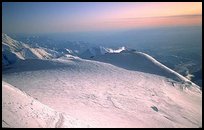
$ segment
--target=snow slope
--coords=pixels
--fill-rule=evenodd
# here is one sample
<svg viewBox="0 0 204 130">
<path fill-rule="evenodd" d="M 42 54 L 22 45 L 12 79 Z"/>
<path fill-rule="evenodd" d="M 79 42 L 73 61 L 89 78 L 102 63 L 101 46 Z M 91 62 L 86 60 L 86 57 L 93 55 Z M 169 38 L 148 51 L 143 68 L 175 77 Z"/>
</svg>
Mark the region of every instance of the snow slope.
<svg viewBox="0 0 204 130">
<path fill-rule="evenodd" d="M 75 119 L 63 113 L 57 112 L 54 110 L 36 100 L 20 90 L 7 83 L 3 81 L 2 82 L 2 127 L 6 127 L 17 128 L 22 127 L 20 128 L 33 127 L 46 127 L 50 128 L 63 127 L 89 127 L 83 123 L 82 123 L 77 119 Z"/>
<path fill-rule="evenodd" d="M 74 118 L 76 118 L 88 123 L 90 127 L 202 127 L 202 91 L 194 84 L 186 84 L 179 81 L 175 81 L 174 79 L 182 79 L 179 75 L 175 74 L 166 68 L 155 61 L 144 54 L 140 53 L 131 55 L 124 53 L 125 56 L 128 55 L 132 58 L 135 58 L 131 65 L 127 62 L 128 66 L 133 68 L 138 65 L 137 71 L 134 71 L 118 67 L 108 63 L 86 60 L 76 57 L 69 57 L 71 56 L 50 60 L 46 60 L 32 59 L 18 62 L 18 64 L 11 65 L 9 69 L 3 70 L 3 80 L 19 88 L 53 109 L 67 114 Z M 117 57 L 109 57 L 113 60 L 121 63 L 127 57 L 113 55 Z M 162 74 L 166 74 L 168 76 L 164 76 L 146 72 L 152 69 Z M 152 68 L 148 68 L 149 63 Z"/>
</svg>

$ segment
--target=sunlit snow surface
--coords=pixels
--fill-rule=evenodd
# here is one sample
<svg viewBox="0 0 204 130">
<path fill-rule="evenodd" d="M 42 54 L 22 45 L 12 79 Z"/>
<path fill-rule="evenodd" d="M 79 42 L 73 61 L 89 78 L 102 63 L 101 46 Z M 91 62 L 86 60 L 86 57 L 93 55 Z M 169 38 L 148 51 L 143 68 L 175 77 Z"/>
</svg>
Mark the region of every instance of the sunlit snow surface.
<svg viewBox="0 0 204 130">
<path fill-rule="evenodd" d="M 24 91 L 31 96 L 55 111 L 66 114 L 74 119 L 78 119 L 86 124 L 84 127 L 202 127 L 202 93 L 195 84 L 186 84 L 187 78 L 182 82 L 154 74 L 124 69 L 110 64 L 96 61 L 85 60 L 74 57 L 69 56 L 58 59 L 52 60 L 41 60 L 35 59 L 20 61 L 3 71 L 3 78 L 2 80 Z M 3 125 L 3 120 L 13 127 L 13 122 L 8 122 L 14 116 L 3 116 L 2 123 Z M 19 116 L 16 124 L 21 124 L 21 120 L 26 118 L 22 116 Z M 69 127 L 68 122 L 65 121 L 61 127 Z M 9 107 L 3 106 L 2 110 L 7 111 Z M 17 115 L 20 111 L 18 108 L 17 111 L 12 114 Z M 36 122 L 45 121 L 47 120 L 35 120 Z M 5 102 L 8 98 L 3 98 L 3 102 Z M 42 123 L 41 127 L 46 127 L 46 125 Z M 25 127 L 34 127 L 36 126 L 28 125 Z M 166 69 L 161 69 L 162 74 Z M 15 127 L 21 127 L 21 125 L 16 125 Z M 183 76 L 178 78 L 182 80 Z M 78 127 L 81 127 L 80 122 Z M 153 61 L 149 62 L 154 64 Z M 179 76 L 175 74 L 174 76 Z"/>
<path fill-rule="evenodd" d="M 50 128 L 54 127 L 58 128 L 59 127 L 89 127 L 89 126 L 83 123 L 82 123 L 77 119 L 75 119 L 66 114 L 57 112 L 54 110 L 45 105 L 40 103 L 40 102 L 23 92 L 9 84 L 3 81 L 2 82 L 2 88 L 3 92 L 2 98 L 3 96 L 2 109 L 2 127 L 19 127 L 23 128 L 30 127 L 46 127 Z"/>
</svg>

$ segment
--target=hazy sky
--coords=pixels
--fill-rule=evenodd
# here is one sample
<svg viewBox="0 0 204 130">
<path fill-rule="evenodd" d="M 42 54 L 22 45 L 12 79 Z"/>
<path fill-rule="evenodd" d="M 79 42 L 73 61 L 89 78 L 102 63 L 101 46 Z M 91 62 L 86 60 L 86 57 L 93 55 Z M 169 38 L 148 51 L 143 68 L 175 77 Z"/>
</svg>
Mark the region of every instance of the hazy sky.
<svg viewBox="0 0 204 130">
<path fill-rule="evenodd" d="M 119 29 L 138 28 L 158 27 L 163 26 L 171 26 L 184 25 L 188 26 L 193 25 L 202 25 L 202 2 L 180 2 L 173 3 L 163 2 L 126 2 L 119 2 L 115 3 L 109 2 L 88 2 L 84 3 L 78 2 L 59 2 L 45 3 L 41 2 L 37 3 L 29 2 L 3 2 L 2 7 L 2 22 L 3 32 L 8 33 L 33 33 L 68 32 L 93 31 L 99 31 Z"/>
</svg>

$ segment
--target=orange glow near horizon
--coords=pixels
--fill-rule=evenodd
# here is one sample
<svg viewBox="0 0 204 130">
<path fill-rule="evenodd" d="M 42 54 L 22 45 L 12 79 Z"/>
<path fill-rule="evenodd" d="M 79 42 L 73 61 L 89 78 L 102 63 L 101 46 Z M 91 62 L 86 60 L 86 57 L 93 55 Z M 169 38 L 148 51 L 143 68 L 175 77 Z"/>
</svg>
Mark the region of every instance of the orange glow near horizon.
<svg viewBox="0 0 204 130">
<path fill-rule="evenodd" d="M 152 17 L 142 18 L 130 19 L 126 19 L 110 22 L 104 23 L 101 25 L 101 29 L 104 25 L 104 28 L 129 28 L 146 27 L 152 27 L 169 26 L 180 26 L 178 25 L 186 26 L 197 25 L 201 25 L 202 23 L 202 16 L 178 16 L 174 17 Z"/>
<path fill-rule="evenodd" d="M 92 30 L 97 30 L 118 29 L 133 28 L 150 27 L 171 26 L 178 26 L 180 25 L 185 26 L 198 25 L 202 25 L 202 3 L 200 2 L 158 2 L 154 2 L 152 3 L 142 3 L 138 7 L 138 3 L 132 3 L 131 5 L 118 7 L 113 7 L 112 11 L 100 14 L 100 17 L 98 18 L 89 19 L 88 21 L 84 20 L 82 24 L 79 23 L 77 27 L 80 28 L 84 28 L 89 31 Z"/>
<path fill-rule="evenodd" d="M 202 2 L 151 2 L 149 3 L 144 3 L 139 6 L 137 4 L 139 3 L 134 3 L 131 5 L 123 7 L 118 8 L 117 11 L 109 12 L 109 14 L 107 14 L 107 17 L 112 18 L 128 18 L 147 17 L 157 17 L 168 16 L 187 15 L 193 15 L 202 14 Z"/>
<path fill-rule="evenodd" d="M 91 22 L 90 26 L 88 27 L 93 28 L 100 28 L 101 30 L 110 29 L 132 28 L 149 27 L 171 26 L 178 26 L 180 25 L 185 26 L 198 25 L 202 25 L 202 4 L 203 3 L 199 2 L 168 2 L 159 3 L 161 2 L 157 3 L 145 3 L 140 6 L 135 7 L 137 6 L 132 5 L 127 8 L 126 7 L 122 7 L 118 8 L 118 11 L 114 11 L 109 13 L 106 17 L 107 20 L 104 20 L 104 22 Z"/>
</svg>

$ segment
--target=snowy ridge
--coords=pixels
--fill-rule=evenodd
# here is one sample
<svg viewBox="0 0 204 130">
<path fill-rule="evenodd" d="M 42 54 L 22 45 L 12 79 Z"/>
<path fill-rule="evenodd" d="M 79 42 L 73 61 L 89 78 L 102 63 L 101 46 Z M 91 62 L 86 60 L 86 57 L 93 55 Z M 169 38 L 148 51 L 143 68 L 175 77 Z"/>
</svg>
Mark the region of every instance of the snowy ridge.
<svg viewBox="0 0 204 130">
<path fill-rule="evenodd" d="M 84 58 L 88 58 L 93 57 L 98 55 L 102 55 L 109 52 L 108 49 L 107 49 L 103 47 L 99 46 L 100 47 L 93 47 L 86 50 L 86 51 L 79 55 L 80 57 Z"/>
<path fill-rule="evenodd" d="M 127 49 L 124 47 L 124 46 L 117 49 L 107 48 L 100 46 L 98 47 L 93 47 L 86 50 L 86 51 L 79 55 L 80 57 L 85 58 L 91 58 L 95 56 L 98 56 L 103 55 L 109 53 L 119 53 Z"/>
<path fill-rule="evenodd" d="M 11 38 L 7 35 L 3 33 L 2 34 L 2 43 L 3 45 L 7 45 L 9 47 L 13 50 L 17 51 L 22 48 L 22 44 L 21 46 L 22 43 L 15 40 Z"/>
<path fill-rule="evenodd" d="M 111 53 L 119 53 L 125 50 L 126 50 L 124 46 L 120 48 L 115 50 L 110 48 L 107 48 L 110 54 Z"/>
<path fill-rule="evenodd" d="M 11 38 L 7 35 L 3 33 L 2 34 L 2 61 L 3 65 L 6 65 L 14 63 L 19 60 L 32 59 L 49 59 L 53 57 L 52 55 L 47 52 L 43 49 L 39 47 L 38 48 L 36 47 L 34 48 L 30 46 L 29 45 L 15 40 Z"/>
<path fill-rule="evenodd" d="M 155 64 L 156 64 L 160 67 L 164 69 L 164 70 L 173 74 L 181 79 L 181 80 L 194 85 L 195 86 L 199 89 L 200 89 L 200 87 L 192 82 L 190 80 L 183 76 L 171 69 L 161 63 L 155 59 L 151 56 L 145 53 L 141 52 L 137 52 L 135 53 L 143 55 L 150 60 Z"/>
<path fill-rule="evenodd" d="M 158 75 L 163 76 L 175 81 L 184 83 L 187 87 L 188 86 L 191 84 L 192 84 L 198 88 L 201 88 L 183 76 L 179 74 L 171 69 L 162 64 L 152 57 L 147 54 L 140 52 L 139 52 L 132 50 L 124 50 L 119 53 L 107 53 L 103 55 L 98 55 L 87 59 L 99 61 L 107 63 L 130 70 L 131 70 L 148 73 Z"/>
</svg>

